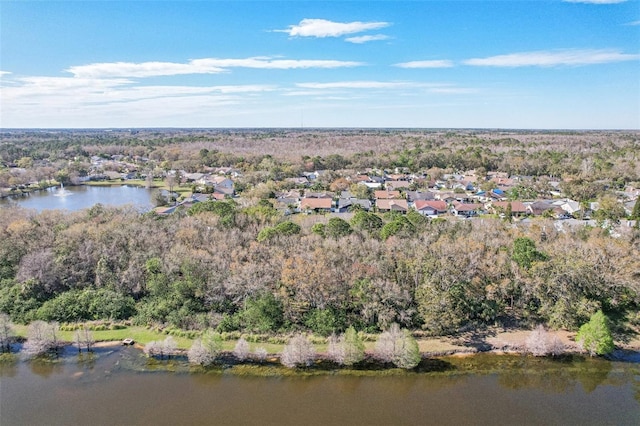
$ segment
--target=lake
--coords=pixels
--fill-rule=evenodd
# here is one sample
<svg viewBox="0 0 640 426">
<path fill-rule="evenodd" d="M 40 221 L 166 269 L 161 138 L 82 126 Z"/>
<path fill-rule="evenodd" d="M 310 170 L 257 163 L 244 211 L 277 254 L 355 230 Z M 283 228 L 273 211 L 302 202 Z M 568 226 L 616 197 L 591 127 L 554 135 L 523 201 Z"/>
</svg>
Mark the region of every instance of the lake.
<svg viewBox="0 0 640 426">
<path fill-rule="evenodd" d="M 39 211 L 50 209 L 62 209 L 73 211 L 89 208 L 98 203 L 108 206 L 121 206 L 129 204 L 147 211 L 153 207 L 153 191 L 149 189 L 126 185 L 114 186 L 88 186 L 82 185 L 78 186 L 65 187 L 61 192 L 61 188 L 52 188 L 34 192 L 29 195 L 0 199 L 0 207 L 10 205 L 14 203 L 22 207 Z"/>
<path fill-rule="evenodd" d="M 161 424 L 274 425 L 324 425 L 525 424 L 640 425 L 640 364 L 615 362 L 576 357 L 564 362 L 518 356 L 483 355 L 464 358 L 443 358 L 443 362 L 451 366 L 448 372 L 359 377 L 333 374 L 293 377 L 241 377 L 225 371 L 212 373 L 189 373 L 183 365 L 177 372 L 151 371 L 140 351 L 128 346 L 100 350 L 97 360 L 80 362 L 72 354 L 64 363 L 22 362 L 0 367 L 0 422 L 3 426 L 14 425 L 124 424 L 131 425 Z"/>
</svg>

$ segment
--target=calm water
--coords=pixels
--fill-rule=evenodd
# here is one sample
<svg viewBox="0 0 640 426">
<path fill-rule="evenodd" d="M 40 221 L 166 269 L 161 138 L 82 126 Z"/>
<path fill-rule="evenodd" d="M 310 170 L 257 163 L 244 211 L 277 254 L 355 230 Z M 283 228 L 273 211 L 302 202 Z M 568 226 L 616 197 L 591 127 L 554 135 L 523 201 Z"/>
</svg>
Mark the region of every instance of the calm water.
<svg viewBox="0 0 640 426">
<path fill-rule="evenodd" d="M 201 374 L 137 371 L 135 365 L 143 362 L 138 351 L 132 348 L 120 348 L 101 353 L 98 361 L 78 365 L 74 357 L 63 365 L 23 363 L 0 369 L 0 425 L 60 425 L 81 424 L 144 425 L 149 424 L 172 425 L 204 424 L 211 425 L 332 425 L 523 424 L 640 425 L 640 372 L 638 364 L 585 360 L 560 363 L 552 361 L 533 361 L 519 357 L 508 358 L 498 372 L 484 372 L 476 374 L 423 373 L 400 376 L 359 377 L 330 375 L 310 377 L 247 378 L 227 374 Z M 468 368 L 472 364 L 493 363 L 490 358 L 482 360 L 452 360 L 453 371 Z"/>
<path fill-rule="evenodd" d="M 130 204 L 143 209 L 149 209 L 153 206 L 152 197 L 153 191 L 148 189 L 124 185 L 120 186 L 101 187 L 83 186 L 64 187 L 64 192 L 59 188 L 51 188 L 47 190 L 35 192 L 27 196 L 13 197 L 0 200 L 0 207 L 16 203 L 24 208 L 33 209 L 40 211 L 48 209 L 64 209 L 73 211 L 91 207 L 98 203 L 110 206 L 120 206 Z"/>
</svg>

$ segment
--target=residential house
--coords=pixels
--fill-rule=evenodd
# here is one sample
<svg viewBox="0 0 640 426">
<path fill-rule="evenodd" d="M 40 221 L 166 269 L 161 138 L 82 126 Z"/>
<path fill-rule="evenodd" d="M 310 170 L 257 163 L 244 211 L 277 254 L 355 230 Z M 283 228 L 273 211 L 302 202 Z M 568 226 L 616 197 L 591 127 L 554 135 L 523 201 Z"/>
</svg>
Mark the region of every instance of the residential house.
<svg viewBox="0 0 640 426">
<path fill-rule="evenodd" d="M 391 174 L 387 175 L 387 179 L 390 181 L 409 181 L 409 176 L 405 174 L 401 174 L 395 173 L 397 174 Z"/>
<path fill-rule="evenodd" d="M 211 176 L 209 181 L 217 188 L 223 188 L 232 189 L 233 187 L 233 181 L 230 179 L 224 176 Z"/>
<path fill-rule="evenodd" d="M 395 190 L 377 190 L 375 191 L 374 192 L 374 196 L 376 200 L 381 199 L 400 199 L 401 195 L 399 191 Z"/>
<path fill-rule="evenodd" d="M 305 197 L 308 198 L 326 198 L 333 199 L 335 195 L 333 192 L 319 192 L 305 191 Z"/>
<path fill-rule="evenodd" d="M 518 201 L 497 201 L 490 204 L 491 208 L 493 209 L 494 213 L 506 213 L 506 212 L 511 204 L 511 211 L 513 217 L 519 217 L 526 216 L 528 212 L 527 208 L 522 202 Z"/>
<path fill-rule="evenodd" d="M 483 208 L 481 204 L 470 203 L 466 203 L 454 202 L 452 208 L 452 213 L 457 216 L 466 217 L 471 217 L 476 216 L 483 212 Z"/>
<path fill-rule="evenodd" d="M 392 211 L 396 212 L 405 213 L 408 211 L 408 204 L 406 200 L 402 199 L 376 199 L 376 206 L 379 212 L 384 212 Z"/>
<path fill-rule="evenodd" d="M 464 191 L 474 191 L 475 189 L 474 185 L 472 182 L 465 180 L 461 180 L 463 181 L 455 182 L 451 185 L 453 189 L 461 189 Z"/>
<path fill-rule="evenodd" d="M 384 183 L 384 179 L 382 177 L 376 176 L 369 176 L 369 179 L 366 181 L 359 181 L 358 183 L 366 186 L 371 189 L 378 189 L 382 187 Z"/>
<path fill-rule="evenodd" d="M 186 182 L 197 182 L 204 178 L 206 176 L 202 173 L 186 173 L 182 175 Z"/>
<path fill-rule="evenodd" d="M 488 198 L 493 201 L 506 201 L 507 199 L 506 195 L 503 189 L 496 188 L 492 190 L 488 193 Z"/>
<path fill-rule="evenodd" d="M 433 192 L 429 191 L 406 191 L 405 193 L 408 201 L 410 202 L 414 202 L 418 200 L 435 200 L 435 195 Z"/>
<path fill-rule="evenodd" d="M 286 214 L 293 213 L 297 211 L 297 207 L 300 202 L 300 192 L 296 190 L 291 191 L 282 193 L 276 193 L 276 200 L 275 207 L 281 210 L 284 210 Z"/>
<path fill-rule="evenodd" d="M 447 205 L 445 201 L 439 200 L 417 200 L 414 204 L 415 209 L 421 214 L 428 216 L 435 216 L 445 214 L 447 211 Z"/>
<path fill-rule="evenodd" d="M 527 212 L 532 215 L 539 216 L 545 214 L 545 212 L 550 212 L 547 214 L 552 214 L 557 207 L 553 205 L 553 200 L 537 200 L 527 205 Z"/>
<path fill-rule="evenodd" d="M 337 203 L 337 206 L 334 211 L 340 213 L 344 213 L 349 211 L 352 207 L 356 206 L 360 206 L 363 210 L 368 211 L 371 209 L 372 205 L 371 201 L 367 199 L 347 198 L 340 198 Z"/>
<path fill-rule="evenodd" d="M 306 177 L 302 176 L 303 177 L 295 177 L 287 178 L 286 177 L 285 182 L 291 183 L 296 186 L 309 186 L 310 184 L 309 180 Z"/>
<path fill-rule="evenodd" d="M 409 188 L 411 184 L 410 183 L 409 181 L 403 180 L 394 180 L 390 181 L 386 181 L 385 183 L 385 187 L 389 190 L 396 190 L 402 188 Z"/>
<path fill-rule="evenodd" d="M 333 198 L 309 198 L 305 197 L 300 200 L 300 211 L 304 211 L 308 213 L 312 212 L 330 212 L 332 208 L 333 204 Z"/>
<path fill-rule="evenodd" d="M 580 203 L 576 201 L 569 199 L 561 199 L 553 202 L 553 205 L 559 207 L 566 212 L 571 215 L 576 215 L 581 209 Z"/>
</svg>

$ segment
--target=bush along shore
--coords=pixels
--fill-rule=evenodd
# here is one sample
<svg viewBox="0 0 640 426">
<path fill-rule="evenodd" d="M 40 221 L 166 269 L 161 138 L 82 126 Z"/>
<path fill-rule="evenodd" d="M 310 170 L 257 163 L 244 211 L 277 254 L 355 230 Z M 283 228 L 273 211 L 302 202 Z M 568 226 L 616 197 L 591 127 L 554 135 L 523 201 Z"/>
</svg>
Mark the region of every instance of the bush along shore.
<svg viewBox="0 0 640 426">
<path fill-rule="evenodd" d="M 324 337 L 307 334 L 280 335 L 203 332 L 192 332 L 174 329 L 156 329 L 116 323 L 59 324 L 36 321 L 25 327 L 16 327 L 7 320 L 6 315 L 0 315 L 2 354 L 0 362 L 13 362 L 20 358 L 58 359 L 61 354 L 75 353 L 71 346 L 81 353 L 90 353 L 107 346 L 121 345 L 125 339 L 146 355 L 147 365 L 157 369 L 173 369 L 178 364 L 184 367 L 188 364 L 190 371 L 211 372 L 226 370 L 242 375 L 286 375 L 288 371 L 303 371 L 309 374 L 340 371 L 361 374 L 398 371 L 433 372 L 445 371 L 452 367 L 441 357 L 452 356 L 457 357 L 482 353 L 530 355 L 536 357 L 551 357 L 564 359 L 575 355 L 604 356 L 609 359 L 622 359 L 637 356 L 640 346 L 636 340 L 615 347 L 604 315 L 600 311 L 576 333 L 550 331 L 541 326 L 531 330 L 482 329 L 439 338 L 417 336 L 395 324 L 381 334 L 368 334 L 355 331 L 352 326 L 343 333 Z"/>
</svg>

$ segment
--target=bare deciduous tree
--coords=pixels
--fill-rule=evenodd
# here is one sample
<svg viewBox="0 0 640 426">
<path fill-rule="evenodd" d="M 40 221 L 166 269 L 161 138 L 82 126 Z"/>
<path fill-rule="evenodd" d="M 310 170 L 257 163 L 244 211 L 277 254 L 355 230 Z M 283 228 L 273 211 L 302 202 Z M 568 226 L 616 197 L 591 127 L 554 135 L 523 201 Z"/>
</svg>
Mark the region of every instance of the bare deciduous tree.
<svg viewBox="0 0 640 426">
<path fill-rule="evenodd" d="M 175 340 L 172 336 L 168 336 L 163 340 L 162 344 L 162 348 L 165 355 L 169 358 L 177 353 L 177 344 Z"/>
<path fill-rule="evenodd" d="M 213 363 L 222 350 L 222 340 L 219 334 L 208 331 L 202 337 L 202 338 L 195 341 L 189 350 L 187 354 L 189 362 L 193 364 L 198 364 L 203 366 L 207 366 Z"/>
<path fill-rule="evenodd" d="M 162 354 L 162 347 L 161 342 L 157 341 L 149 341 L 145 346 L 143 350 L 146 355 L 150 357 L 154 357 Z"/>
<path fill-rule="evenodd" d="M 92 352 L 95 341 L 92 332 L 87 327 L 83 326 L 83 327 L 76 329 L 74 333 L 74 341 L 78 348 L 78 352 L 82 351 L 83 345 L 88 352 Z"/>
<path fill-rule="evenodd" d="M 393 324 L 389 330 L 384 332 L 380 335 L 376 344 L 375 353 L 376 358 L 384 362 L 391 362 L 400 368 L 409 369 L 413 368 L 419 364 L 421 357 L 418 345 L 415 339 L 408 330 L 401 330 L 397 324 Z"/>
<path fill-rule="evenodd" d="M 244 338 L 240 338 L 237 342 L 233 351 L 234 356 L 240 361 L 244 361 L 248 356 L 250 351 L 250 348 L 248 343 Z"/>
<path fill-rule="evenodd" d="M 49 323 L 42 321 L 34 321 L 29 325 L 27 333 L 27 340 L 23 346 L 22 350 L 25 356 L 30 358 L 42 355 L 53 350 L 57 352 L 58 346 L 57 334 L 58 324 L 54 322 L 53 323 Z"/>
<path fill-rule="evenodd" d="M 343 358 L 343 349 L 341 343 L 340 338 L 335 333 L 328 337 L 327 356 L 329 359 L 341 365 L 341 361 Z"/>
<path fill-rule="evenodd" d="M 169 358 L 176 353 L 177 347 L 175 340 L 172 336 L 168 336 L 162 341 L 151 341 L 145 345 L 144 351 L 147 356 L 154 357 L 158 357 L 163 360 L 166 355 Z"/>
<path fill-rule="evenodd" d="M 564 352 L 564 345 L 557 335 L 547 332 L 543 325 L 538 325 L 528 336 L 525 343 L 526 350 L 536 356 L 559 355 Z"/>
<path fill-rule="evenodd" d="M 187 354 L 188 359 L 191 364 L 195 364 L 204 366 L 208 366 L 214 361 L 215 357 L 209 352 L 200 339 L 196 339 L 193 343 Z"/>
<path fill-rule="evenodd" d="M 399 326 L 393 323 L 390 329 L 380 334 L 376 343 L 375 350 L 375 357 L 383 362 L 389 363 L 394 361 L 395 356 L 399 342 L 402 337 L 402 333 Z"/>
<path fill-rule="evenodd" d="M 254 352 L 254 356 L 257 361 L 262 362 L 266 359 L 267 355 L 267 350 L 263 347 L 257 347 Z"/>
<path fill-rule="evenodd" d="M 290 339 L 289 343 L 285 346 L 281 356 L 281 363 L 287 367 L 292 368 L 300 366 L 310 366 L 315 358 L 316 352 L 314 347 L 310 341 L 302 334 L 299 334 Z"/>
<path fill-rule="evenodd" d="M 335 362 L 342 365 L 350 366 L 364 359 L 364 344 L 353 327 L 349 327 L 346 332 L 338 337 L 335 334 L 329 337 L 328 346 L 328 357 Z"/>
</svg>

